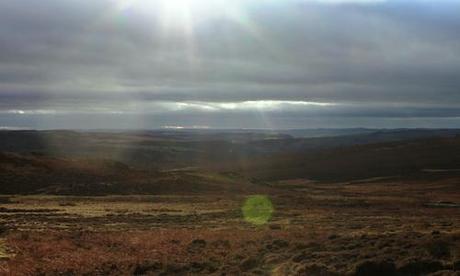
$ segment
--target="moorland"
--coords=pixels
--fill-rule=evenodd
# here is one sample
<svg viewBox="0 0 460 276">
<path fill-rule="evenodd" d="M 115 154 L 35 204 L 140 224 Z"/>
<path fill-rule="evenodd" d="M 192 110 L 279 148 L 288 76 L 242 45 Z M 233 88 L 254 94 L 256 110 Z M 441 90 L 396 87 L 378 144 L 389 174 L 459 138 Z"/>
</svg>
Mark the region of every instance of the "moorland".
<svg viewBox="0 0 460 276">
<path fill-rule="evenodd" d="M 30 131 L 0 131 L 0 273 L 7 275 L 168 275 L 172 274 L 257 275 L 460 275 L 460 129 L 357 129 L 265 131 L 261 130 L 185 130 L 124 131 Z"/>
</svg>

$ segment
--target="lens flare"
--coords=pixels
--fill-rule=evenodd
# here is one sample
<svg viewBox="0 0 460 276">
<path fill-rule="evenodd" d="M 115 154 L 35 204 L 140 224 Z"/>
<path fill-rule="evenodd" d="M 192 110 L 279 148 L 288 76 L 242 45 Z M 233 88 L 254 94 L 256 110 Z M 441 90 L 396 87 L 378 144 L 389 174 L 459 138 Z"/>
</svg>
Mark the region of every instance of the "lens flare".
<svg viewBox="0 0 460 276">
<path fill-rule="evenodd" d="M 247 198 L 242 208 L 243 217 L 246 221 L 255 225 L 263 225 L 267 223 L 271 219 L 274 209 L 272 204 L 268 196 L 262 195 L 254 195 Z"/>
</svg>

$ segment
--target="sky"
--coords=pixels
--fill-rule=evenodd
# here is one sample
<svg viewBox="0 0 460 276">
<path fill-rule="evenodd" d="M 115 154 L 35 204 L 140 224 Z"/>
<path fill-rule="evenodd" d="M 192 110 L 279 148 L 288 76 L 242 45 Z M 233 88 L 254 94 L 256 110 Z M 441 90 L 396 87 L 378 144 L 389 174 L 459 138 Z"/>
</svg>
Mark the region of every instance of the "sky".
<svg viewBox="0 0 460 276">
<path fill-rule="evenodd" d="M 317 128 L 360 127 L 395 128 L 406 127 L 447 128 L 460 127 L 460 1 L 448 0 L 141 0 L 1 0 L 0 5 L 0 128 L 75 129 L 145 129 L 167 127 L 253 128 Z"/>
</svg>

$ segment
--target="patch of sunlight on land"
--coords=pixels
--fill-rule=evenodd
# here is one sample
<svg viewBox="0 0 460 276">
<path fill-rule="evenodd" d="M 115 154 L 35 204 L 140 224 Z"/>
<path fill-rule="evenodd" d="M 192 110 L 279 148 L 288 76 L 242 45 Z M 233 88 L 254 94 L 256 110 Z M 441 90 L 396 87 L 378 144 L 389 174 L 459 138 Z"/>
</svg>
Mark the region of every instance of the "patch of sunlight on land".
<svg viewBox="0 0 460 276">
<path fill-rule="evenodd" d="M 253 224 L 258 225 L 262 225 L 267 223 L 270 219 L 274 210 L 272 204 L 270 200 L 267 196 L 261 195 L 254 195 L 256 196 L 251 196 L 247 198 L 242 208 L 243 216 L 246 221 Z"/>
<path fill-rule="evenodd" d="M 6 205 L 0 204 L 0 207 L 17 210 L 19 214 L 26 213 L 41 212 L 42 214 L 49 213 L 65 217 L 72 217 L 79 216 L 88 218 L 103 217 L 110 215 L 127 215 L 131 214 L 142 215 L 181 215 L 185 216 L 189 215 L 204 214 L 229 211 L 240 207 L 239 203 L 234 201 L 221 199 L 217 202 L 211 200 L 207 197 L 203 196 L 159 196 L 137 195 L 113 196 L 85 197 L 61 196 L 37 195 L 33 196 L 19 196 L 12 198 L 13 203 Z"/>
<path fill-rule="evenodd" d="M 4 240 L 0 239 L 0 260 L 5 259 L 7 259 L 9 256 L 6 251 L 5 243 Z"/>
</svg>

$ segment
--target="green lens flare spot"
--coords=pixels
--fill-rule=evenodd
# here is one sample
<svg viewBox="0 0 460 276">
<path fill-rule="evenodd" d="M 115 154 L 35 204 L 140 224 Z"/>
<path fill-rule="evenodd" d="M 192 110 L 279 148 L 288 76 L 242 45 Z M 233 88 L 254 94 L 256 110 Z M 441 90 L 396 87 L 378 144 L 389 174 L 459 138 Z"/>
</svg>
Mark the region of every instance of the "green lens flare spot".
<svg viewBox="0 0 460 276">
<path fill-rule="evenodd" d="M 274 210 L 272 204 L 270 200 L 267 196 L 261 195 L 255 195 L 247 198 L 242 208 L 243 218 L 248 222 L 257 225 L 262 225 L 267 223 L 270 219 Z"/>
</svg>

